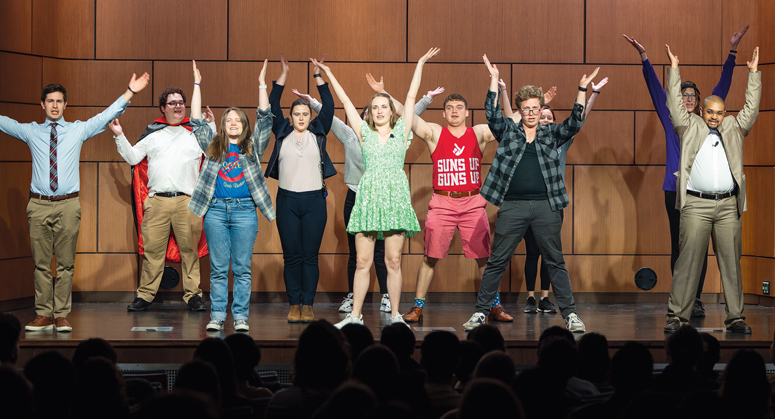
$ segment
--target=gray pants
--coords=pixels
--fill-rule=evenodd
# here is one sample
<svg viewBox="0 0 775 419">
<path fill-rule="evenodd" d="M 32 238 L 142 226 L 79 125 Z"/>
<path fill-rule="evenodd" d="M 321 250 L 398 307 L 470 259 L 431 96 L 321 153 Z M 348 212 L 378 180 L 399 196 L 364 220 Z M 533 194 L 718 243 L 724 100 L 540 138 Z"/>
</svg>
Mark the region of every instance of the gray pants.
<svg viewBox="0 0 775 419">
<path fill-rule="evenodd" d="M 562 250 L 561 233 L 563 219 L 561 211 L 552 211 L 548 200 L 526 201 L 504 201 L 497 214 L 492 252 L 483 275 L 477 298 L 476 312 L 488 313 L 497 293 L 503 275 L 512 258 L 514 251 L 529 227 L 532 229 L 539 249 L 548 269 L 554 295 L 563 318 L 576 311 L 569 276 L 565 266 Z"/>
</svg>

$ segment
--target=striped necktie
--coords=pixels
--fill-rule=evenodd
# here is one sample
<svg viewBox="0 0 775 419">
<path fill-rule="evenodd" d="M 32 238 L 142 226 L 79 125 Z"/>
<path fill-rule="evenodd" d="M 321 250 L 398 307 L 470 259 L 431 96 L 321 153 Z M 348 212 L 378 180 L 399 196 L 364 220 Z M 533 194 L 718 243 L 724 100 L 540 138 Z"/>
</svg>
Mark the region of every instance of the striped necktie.
<svg viewBox="0 0 775 419">
<path fill-rule="evenodd" d="M 59 125 L 55 122 L 51 122 L 50 141 L 50 187 L 52 191 L 56 191 L 58 187 L 57 157 L 57 133 L 56 126 Z"/>
</svg>

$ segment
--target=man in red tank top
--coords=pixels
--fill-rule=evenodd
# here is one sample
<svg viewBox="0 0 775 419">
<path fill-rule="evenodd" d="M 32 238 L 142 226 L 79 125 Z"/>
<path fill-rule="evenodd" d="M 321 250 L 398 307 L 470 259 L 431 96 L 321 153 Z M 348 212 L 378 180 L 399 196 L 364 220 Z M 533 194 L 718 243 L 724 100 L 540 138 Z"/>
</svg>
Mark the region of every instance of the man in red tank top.
<svg viewBox="0 0 775 419">
<path fill-rule="evenodd" d="M 490 226 L 486 211 L 487 201 L 480 195 L 482 154 L 487 144 L 495 139 L 486 123 L 467 128 L 466 119 L 469 114 L 466 101 L 460 94 L 452 94 L 445 98 L 443 116 L 447 123 L 446 127 L 427 122 L 416 116 L 412 127 L 415 135 L 427 143 L 433 163 L 433 193 L 425 223 L 424 235 L 425 243 L 423 260 L 418 271 L 415 303 L 409 313 L 403 317 L 406 322 L 422 321 L 426 294 L 433 278 L 435 266 L 439 259 L 446 258 L 456 228 L 460 230 L 465 257 L 476 259 L 480 279 L 491 252 Z M 512 317 L 504 312 L 497 295 L 489 316 L 494 321 L 513 321 Z"/>
</svg>

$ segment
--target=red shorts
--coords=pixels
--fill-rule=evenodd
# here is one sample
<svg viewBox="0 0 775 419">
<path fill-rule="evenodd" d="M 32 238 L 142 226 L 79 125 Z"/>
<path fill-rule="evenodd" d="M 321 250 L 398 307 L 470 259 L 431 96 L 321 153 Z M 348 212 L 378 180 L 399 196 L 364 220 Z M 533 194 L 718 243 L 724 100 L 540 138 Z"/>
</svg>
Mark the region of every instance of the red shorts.
<svg viewBox="0 0 775 419">
<path fill-rule="evenodd" d="M 425 256 L 437 259 L 446 258 L 456 227 L 460 230 L 463 249 L 466 258 L 485 258 L 490 256 L 491 250 L 490 224 L 486 212 L 487 201 L 479 194 L 472 196 L 460 198 L 454 198 L 434 193 L 430 202 L 425 224 L 424 241 Z"/>
</svg>

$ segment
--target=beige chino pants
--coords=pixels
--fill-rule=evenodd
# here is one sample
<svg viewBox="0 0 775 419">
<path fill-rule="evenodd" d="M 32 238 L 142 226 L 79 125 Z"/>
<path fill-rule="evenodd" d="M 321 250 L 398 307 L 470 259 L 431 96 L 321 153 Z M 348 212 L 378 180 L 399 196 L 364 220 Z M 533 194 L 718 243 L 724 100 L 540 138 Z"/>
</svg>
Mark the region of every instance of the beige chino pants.
<svg viewBox="0 0 775 419">
<path fill-rule="evenodd" d="M 74 264 L 81 217 L 81 209 L 79 197 L 54 202 L 33 198 L 28 203 L 27 212 L 31 243 L 32 256 L 35 266 L 34 276 L 35 290 L 35 309 L 37 315 L 52 317 L 67 317 L 71 310 Z M 51 277 L 52 256 L 56 253 L 56 278 Z"/>
<path fill-rule="evenodd" d="M 172 198 L 154 196 L 146 198 L 144 204 L 144 216 L 141 227 L 144 252 L 140 285 L 136 296 L 148 302 L 152 302 L 159 288 L 163 272 L 170 232 L 171 227 L 181 254 L 182 270 L 181 276 L 184 292 L 183 300 L 187 302 L 193 295 L 203 296 L 200 287 L 200 272 L 198 252 L 197 247 L 202 233 L 202 220 L 187 208 L 191 197 L 185 196 L 180 196 Z"/>
</svg>

